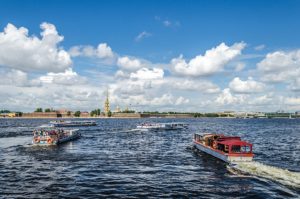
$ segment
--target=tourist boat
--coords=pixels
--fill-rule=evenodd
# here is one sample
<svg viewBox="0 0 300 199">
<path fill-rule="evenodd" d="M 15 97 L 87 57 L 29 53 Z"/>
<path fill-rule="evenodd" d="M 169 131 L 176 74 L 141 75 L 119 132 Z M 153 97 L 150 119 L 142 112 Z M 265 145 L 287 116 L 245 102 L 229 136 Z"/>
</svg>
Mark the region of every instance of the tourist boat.
<svg viewBox="0 0 300 199">
<path fill-rule="evenodd" d="M 172 123 L 144 123 L 140 125 L 137 126 L 137 129 L 150 130 L 175 130 L 184 129 L 188 128 L 188 124 L 184 123 L 170 122 Z"/>
<path fill-rule="evenodd" d="M 79 121 L 67 120 L 69 121 L 62 120 L 58 120 L 56 121 L 52 121 L 49 123 L 55 127 L 71 127 L 88 126 L 95 126 L 98 124 L 94 121 L 83 121 L 77 120 Z"/>
<path fill-rule="evenodd" d="M 79 129 L 59 129 L 51 128 L 45 129 L 47 128 L 40 128 L 42 129 L 34 130 L 33 133 L 33 138 L 32 143 L 35 145 L 47 145 L 45 146 L 52 145 L 56 145 L 73 140 L 79 138 L 81 135 L 78 130 Z"/>
<path fill-rule="evenodd" d="M 221 134 L 194 134 L 193 142 L 193 146 L 199 150 L 211 155 L 228 163 L 239 162 L 245 162 L 252 161 L 254 155 L 252 151 L 253 144 L 252 146 L 252 144 L 245 141 L 242 141 L 240 137 L 225 136 Z"/>
</svg>

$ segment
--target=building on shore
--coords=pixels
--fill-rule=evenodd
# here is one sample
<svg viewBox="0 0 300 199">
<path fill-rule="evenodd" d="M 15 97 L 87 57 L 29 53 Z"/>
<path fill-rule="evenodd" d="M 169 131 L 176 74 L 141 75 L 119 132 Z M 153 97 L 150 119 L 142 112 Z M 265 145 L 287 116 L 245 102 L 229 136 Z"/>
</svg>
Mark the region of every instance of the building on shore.
<svg viewBox="0 0 300 199">
<path fill-rule="evenodd" d="M 24 113 L 23 112 L 22 117 L 29 118 L 55 118 L 59 117 L 56 115 L 58 115 L 57 112 L 35 112 L 31 113 Z"/>
<path fill-rule="evenodd" d="M 86 111 L 80 113 L 80 117 L 90 117 L 90 113 Z"/>
<path fill-rule="evenodd" d="M 14 112 L 9 112 L 11 113 L 2 113 L 1 112 L 0 117 L 9 117 L 10 118 L 15 117 L 19 117 L 19 115 L 18 114 Z"/>
</svg>

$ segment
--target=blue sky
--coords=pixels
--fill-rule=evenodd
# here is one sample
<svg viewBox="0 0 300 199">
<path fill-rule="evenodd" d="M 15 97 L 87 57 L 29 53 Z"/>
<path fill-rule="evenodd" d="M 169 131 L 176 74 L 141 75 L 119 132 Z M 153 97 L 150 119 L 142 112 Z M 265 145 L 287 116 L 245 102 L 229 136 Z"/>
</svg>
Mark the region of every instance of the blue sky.
<svg viewBox="0 0 300 199">
<path fill-rule="evenodd" d="M 0 1 L 0 34 L 10 24 L 17 28 L 23 27 L 28 30 L 26 37 L 42 39 L 40 25 L 45 22 L 54 26 L 58 36 L 63 36 L 63 40 L 53 40 L 54 49 L 58 52 L 62 50 L 68 54 L 69 62 L 60 63 L 56 60 L 45 59 L 43 67 L 33 59 L 24 60 L 25 64 L 13 62 L 4 56 L 0 57 L 0 71 L 3 75 L 18 73 L 23 78 L 24 86 L 10 80 L 1 86 L 2 106 L 14 109 L 30 110 L 37 106 L 49 106 L 57 108 L 83 109 L 90 110 L 100 105 L 104 100 L 102 95 L 106 87 L 110 88 L 114 105 L 125 106 L 132 103 L 136 110 L 185 110 L 206 111 L 237 110 L 274 111 L 280 109 L 294 111 L 300 108 L 298 71 L 300 66 L 300 56 L 298 52 L 300 44 L 300 1 L 294 1 L 169 1 L 20 1 Z M 71 92 L 65 96 L 66 105 L 58 99 L 54 102 L 44 105 L 42 101 L 31 100 L 25 107 L 21 105 L 23 100 L 28 101 L 29 97 L 39 98 L 56 95 L 64 87 Z M 9 37 L 7 32 L 2 43 L 0 37 L 0 50 L 14 54 L 13 44 L 4 39 Z M 8 98 L 14 95 L 8 92 L 12 87 L 24 94 L 14 103 Z M 34 48 L 30 54 L 27 50 L 16 52 L 16 59 L 34 56 Z M 112 53 L 107 57 L 96 52 L 98 44 L 107 44 L 103 48 Z M 218 55 L 205 56 L 205 52 L 219 47 Z M 86 98 L 71 97 L 73 90 L 83 92 L 75 96 L 85 95 Z M 186 82 L 186 88 L 174 86 L 176 82 Z M 62 67 L 53 70 L 48 66 L 55 63 Z M 179 67 L 173 61 L 181 55 Z M 66 86 L 62 79 L 75 82 Z M 61 74 L 71 67 L 72 71 L 67 74 Z M 92 48 L 96 50 L 89 54 L 85 53 Z M 31 91 L 30 97 L 25 93 L 27 89 Z M 68 107 L 75 100 L 77 105 Z M 44 54 L 38 55 L 47 57 L 47 49 Z M 205 91 L 212 86 L 214 91 Z M 194 65 L 188 61 L 195 59 Z M 38 68 L 29 68 L 36 64 Z M 78 88 L 87 88 L 86 92 Z M 47 92 L 41 91 L 51 87 Z M 241 44 L 238 48 L 233 44 Z M 226 48 L 234 50 L 227 52 Z M 51 29 L 48 25 L 45 30 Z M 198 84 L 199 88 L 193 87 Z M 200 60 L 195 58 L 201 56 Z"/>
</svg>

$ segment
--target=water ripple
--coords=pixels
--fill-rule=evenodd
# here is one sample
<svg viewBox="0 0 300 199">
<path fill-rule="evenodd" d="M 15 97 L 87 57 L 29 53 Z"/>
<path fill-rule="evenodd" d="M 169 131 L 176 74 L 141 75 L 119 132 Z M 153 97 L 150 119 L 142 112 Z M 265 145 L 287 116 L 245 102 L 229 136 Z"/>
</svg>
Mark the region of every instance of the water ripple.
<svg viewBox="0 0 300 199">
<path fill-rule="evenodd" d="M 296 172 L 300 172 L 300 137 L 299 130 L 300 124 L 298 120 L 276 119 L 265 120 L 253 119 L 246 120 L 240 119 L 209 119 L 151 119 L 159 122 L 175 121 L 186 122 L 190 124 L 189 130 L 179 131 L 146 132 L 132 131 L 137 124 L 146 121 L 142 119 L 113 119 L 97 120 L 98 126 L 85 128 L 81 128 L 82 138 L 56 147 L 37 147 L 30 145 L 32 129 L 49 121 L 45 119 L 16 119 L 0 119 L 0 197 L 7 198 L 76 198 L 80 197 L 93 198 L 156 198 L 160 197 L 171 198 L 222 198 L 226 197 L 249 198 L 298 198 L 300 193 L 298 188 L 255 176 L 240 176 L 232 174 L 227 170 L 226 164 L 205 154 L 191 151 L 186 148 L 191 145 L 192 133 L 197 132 L 214 132 L 240 136 L 254 144 L 255 160 L 263 164 Z"/>
</svg>

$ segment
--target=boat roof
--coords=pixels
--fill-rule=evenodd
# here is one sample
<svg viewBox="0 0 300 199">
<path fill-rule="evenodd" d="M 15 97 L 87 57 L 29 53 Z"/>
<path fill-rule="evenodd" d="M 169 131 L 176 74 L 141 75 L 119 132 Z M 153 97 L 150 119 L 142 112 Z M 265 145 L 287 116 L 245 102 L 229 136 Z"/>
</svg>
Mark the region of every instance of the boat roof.
<svg viewBox="0 0 300 199">
<path fill-rule="evenodd" d="M 230 145 L 234 145 L 247 146 L 251 146 L 253 145 L 245 141 L 234 139 L 231 140 L 227 140 L 219 142 L 218 142 L 219 144 Z"/>
</svg>

